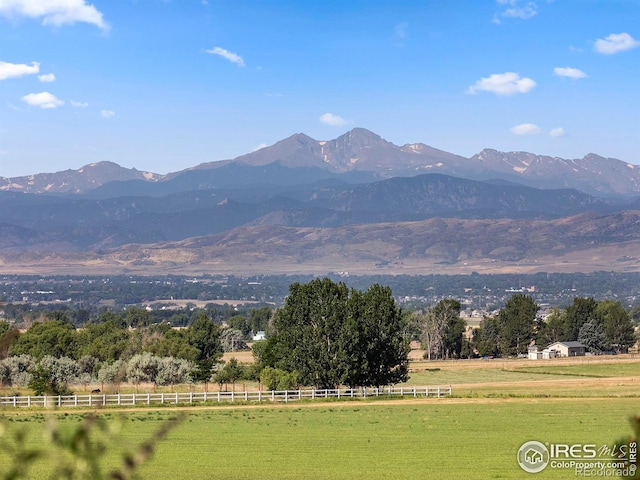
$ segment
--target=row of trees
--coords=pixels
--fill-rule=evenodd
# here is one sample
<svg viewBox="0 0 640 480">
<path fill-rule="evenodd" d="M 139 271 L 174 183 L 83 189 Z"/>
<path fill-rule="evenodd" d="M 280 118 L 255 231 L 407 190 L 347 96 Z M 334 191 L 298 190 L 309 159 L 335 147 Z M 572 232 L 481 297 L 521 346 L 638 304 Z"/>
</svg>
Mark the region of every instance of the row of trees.
<svg viewBox="0 0 640 480">
<path fill-rule="evenodd" d="M 397 305 L 389 288 L 374 284 L 365 291 L 354 290 L 326 278 L 313 280 L 307 284 L 293 283 L 283 308 L 277 309 L 269 321 L 266 309 L 254 318 L 238 318 L 232 326 L 224 328 L 202 311 L 189 327 L 177 329 L 166 323 L 151 324 L 146 310 L 132 309 L 120 314 L 105 311 L 98 321 L 78 330 L 61 313 L 53 313 L 48 321 L 35 323 L 23 334 L 0 321 L 0 361 L 0 381 L 6 385 L 23 385 L 33 380 L 39 389 L 89 381 L 170 384 L 187 380 L 199 383 L 232 384 L 241 379 L 259 380 L 270 389 L 290 388 L 299 385 L 312 385 L 318 388 L 332 388 L 339 385 L 357 386 L 379 386 L 403 382 L 408 378 L 409 341 L 412 336 L 421 338 L 428 359 L 461 358 L 477 355 L 511 356 L 525 353 L 533 340 L 542 345 L 556 341 L 579 340 L 595 352 L 613 349 L 622 351 L 636 342 L 630 317 L 619 302 L 578 298 L 565 310 L 555 310 L 547 322 L 537 318 L 539 307 L 530 296 L 514 294 L 494 318 L 486 318 L 470 340 L 464 334 L 467 325 L 460 317 L 461 303 L 453 299 L 442 300 L 429 311 L 406 314 Z M 224 365 L 220 361 L 223 352 L 246 348 L 247 329 L 268 324 L 269 340 L 253 344 L 256 366 L 248 368 L 233 360 Z"/>
<path fill-rule="evenodd" d="M 159 356 L 172 356 L 196 362 L 221 356 L 226 347 L 247 348 L 241 333 L 228 328 L 223 328 L 202 312 L 188 328 L 174 329 L 169 323 L 149 324 L 147 311 L 140 309 L 131 309 L 123 314 L 107 312 L 99 317 L 99 322 L 88 324 L 81 328 L 75 328 L 66 317 L 58 312 L 50 314 L 47 320 L 34 323 L 27 331 L 20 333 L 5 322 L 0 322 L 0 359 L 9 355 L 19 355 L 26 354 L 38 359 L 48 355 L 59 358 L 64 357 L 78 359 L 84 356 L 92 356 L 103 362 L 111 363 L 119 359 L 127 360 L 135 355 L 146 352 Z M 129 327 L 133 323 L 136 327 Z"/>
<path fill-rule="evenodd" d="M 576 297 L 571 305 L 564 309 L 555 309 L 546 321 L 537 318 L 539 307 L 531 297 L 521 294 L 514 294 L 495 318 L 484 318 L 480 328 L 474 332 L 473 343 L 474 347 L 480 355 L 500 355 L 504 356 L 525 354 L 529 345 L 533 340 L 540 345 L 546 345 L 559 341 L 579 341 L 588 347 L 591 352 L 598 353 L 609 351 L 622 352 L 635 344 L 636 339 L 631 318 L 619 301 L 606 300 L 598 302 L 592 298 Z"/>
</svg>

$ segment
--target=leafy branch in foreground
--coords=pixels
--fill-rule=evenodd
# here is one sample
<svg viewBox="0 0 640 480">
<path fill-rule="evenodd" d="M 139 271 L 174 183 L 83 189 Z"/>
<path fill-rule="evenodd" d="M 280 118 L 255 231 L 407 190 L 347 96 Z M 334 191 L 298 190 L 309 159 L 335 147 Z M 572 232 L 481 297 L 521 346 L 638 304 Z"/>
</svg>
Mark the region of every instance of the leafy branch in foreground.
<svg viewBox="0 0 640 480">
<path fill-rule="evenodd" d="M 22 478 L 26 478 L 28 467 L 35 461 L 42 457 L 43 453 L 41 449 L 30 449 L 26 443 L 26 434 L 21 428 L 13 433 L 13 441 L 8 441 L 4 438 L 7 432 L 6 424 L 0 417 L 0 450 L 3 450 L 12 460 L 12 464 L 3 466 L 8 469 L 4 473 L 0 472 L 2 480 L 14 480 Z"/>
<path fill-rule="evenodd" d="M 12 433 L 12 438 L 5 438 L 7 433 L 6 422 L 0 419 L 0 450 L 4 451 L 12 462 L 4 472 L 0 472 L 0 480 L 17 480 L 29 477 L 29 470 L 37 461 L 50 460 L 52 465 L 48 477 L 73 480 L 91 478 L 96 480 L 107 479 L 123 480 L 132 478 L 137 468 L 149 460 L 158 445 L 177 424 L 183 420 L 184 415 L 172 417 L 162 424 L 160 428 L 135 451 L 122 453 L 122 466 L 106 474 L 100 460 L 110 448 L 120 444 L 115 435 L 120 428 L 120 423 L 105 420 L 102 416 L 87 415 L 82 422 L 70 430 L 63 428 L 54 419 L 47 423 L 47 437 L 51 443 L 51 448 L 36 447 L 31 449 L 26 440 L 26 435 L 24 429 L 18 429 Z"/>
</svg>

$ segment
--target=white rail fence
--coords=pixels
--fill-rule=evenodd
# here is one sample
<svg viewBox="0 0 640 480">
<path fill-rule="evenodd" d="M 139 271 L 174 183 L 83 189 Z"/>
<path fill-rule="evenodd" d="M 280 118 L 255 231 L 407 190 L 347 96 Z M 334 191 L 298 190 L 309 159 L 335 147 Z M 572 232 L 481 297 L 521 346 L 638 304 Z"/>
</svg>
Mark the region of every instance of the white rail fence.
<svg viewBox="0 0 640 480">
<path fill-rule="evenodd" d="M 292 401 L 334 398 L 335 399 L 364 398 L 385 396 L 420 397 L 433 397 L 438 398 L 452 395 L 452 386 L 426 386 L 424 387 L 397 387 L 319 390 L 309 389 L 281 391 L 224 391 L 208 392 L 105 394 L 97 393 L 81 395 L 46 396 L 20 396 L 0 397 L 0 407 L 91 407 L 114 406 L 136 406 L 158 404 L 191 404 L 205 402 L 282 402 L 286 403 Z"/>
</svg>

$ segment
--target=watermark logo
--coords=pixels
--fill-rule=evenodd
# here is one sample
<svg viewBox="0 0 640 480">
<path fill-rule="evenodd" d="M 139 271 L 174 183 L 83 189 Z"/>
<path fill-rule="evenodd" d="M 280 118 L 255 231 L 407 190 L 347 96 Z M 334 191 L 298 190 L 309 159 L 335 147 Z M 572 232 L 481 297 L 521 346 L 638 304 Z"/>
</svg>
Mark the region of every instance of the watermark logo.
<svg viewBox="0 0 640 480">
<path fill-rule="evenodd" d="M 539 473 L 547 468 L 573 471 L 575 476 L 596 477 L 632 477 L 637 473 L 638 451 L 638 445 L 636 439 L 630 442 L 619 445 L 574 444 L 556 443 L 533 441 L 525 442 L 519 449 L 517 455 L 517 461 L 522 470 L 529 473 Z"/>
<path fill-rule="evenodd" d="M 536 473 L 540 472 L 546 468 L 550 459 L 549 449 L 543 444 L 537 441 L 528 441 L 522 445 L 518 451 L 517 457 L 520 467 L 525 471 L 529 473 Z"/>
</svg>

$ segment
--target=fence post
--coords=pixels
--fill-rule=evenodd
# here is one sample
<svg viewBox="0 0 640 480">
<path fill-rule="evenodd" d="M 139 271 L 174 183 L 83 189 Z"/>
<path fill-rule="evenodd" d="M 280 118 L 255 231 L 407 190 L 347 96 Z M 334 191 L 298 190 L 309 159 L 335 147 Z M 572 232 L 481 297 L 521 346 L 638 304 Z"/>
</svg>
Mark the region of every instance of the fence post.
<svg viewBox="0 0 640 480">
<path fill-rule="evenodd" d="M 437 397 L 440 398 L 440 388 L 438 385 L 437 390 Z"/>
</svg>

